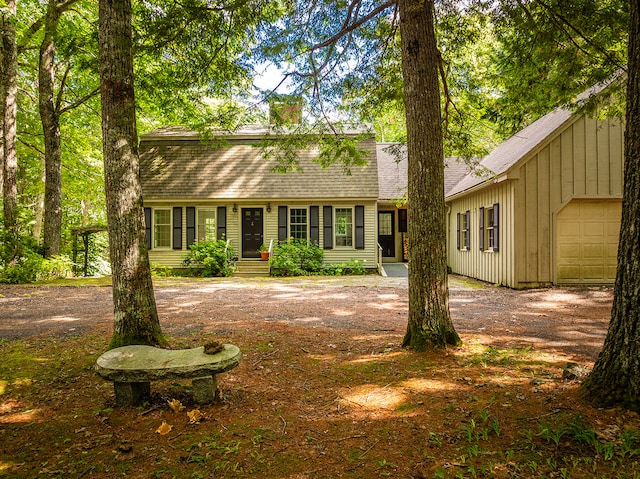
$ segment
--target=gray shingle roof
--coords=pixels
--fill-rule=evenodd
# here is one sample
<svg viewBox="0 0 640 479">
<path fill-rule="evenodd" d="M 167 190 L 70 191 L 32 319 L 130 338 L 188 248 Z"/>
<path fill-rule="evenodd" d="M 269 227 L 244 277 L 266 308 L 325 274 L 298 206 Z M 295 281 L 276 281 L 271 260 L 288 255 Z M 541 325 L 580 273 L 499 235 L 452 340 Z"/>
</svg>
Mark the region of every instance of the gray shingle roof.
<svg viewBox="0 0 640 479">
<path fill-rule="evenodd" d="M 542 144 L 565 124 L 576 118 L 572 110 L 599 94 L 620 76 L 620 72 L 610 79 L 595 86 L 585 91 L 576 98 L 576 104 L 558 108 L 536 120 L 506 140 L 496 148 L 480 162 L 479 167 L 470 172 L 444 196 L 449 197 L 463 192 L 506 172 Z"/>
<path fill-rule="evenodd" d="M 399 143 L 378 143 L 377 148 L 379 187 L 380 192 L 379 197 L 380 200 L 394 200 L 400 198 L 407 193 L 408 170 L 408 162 L 406 146 Z M 445 194 L 470 172 L 470 167 L 464 159 L 460 157 L 448 157 L 444 159 L 445 163 Z"/>
<path fill-rule="evenodd" d="M 370 152 L 367 167 L 351 167 L 351 176 L 345 176 L 343 166 L 335 164 L 325 169 L 312 161 L 319 153 L 311 149 L 299 151 L 299 161 L 304 173 L 296 172 L 281 174 L 270 171 L 275 165 L 275 161 L 262 159 L 260 148 L 255 146 L 265 136 L 265 129 L 253 127 L 218 136 L 226 139 L 225 145 L 217 147 L 201 141 L 198 134 L 183 128 L 170 127 L 158 130 L 142 136 L 140 146 L 140 173 L 144 200 L 163 199 L 239 199 L 245 198 L 266 199 L 289 198 L 295 199 L 314 198 L 365 198 L 376 199 L 378 195 L 378 180 L 374 137 L 363 140 L 359 146 Z M 354 131 L 348 134 L 358 134 Z"/>
</svg>

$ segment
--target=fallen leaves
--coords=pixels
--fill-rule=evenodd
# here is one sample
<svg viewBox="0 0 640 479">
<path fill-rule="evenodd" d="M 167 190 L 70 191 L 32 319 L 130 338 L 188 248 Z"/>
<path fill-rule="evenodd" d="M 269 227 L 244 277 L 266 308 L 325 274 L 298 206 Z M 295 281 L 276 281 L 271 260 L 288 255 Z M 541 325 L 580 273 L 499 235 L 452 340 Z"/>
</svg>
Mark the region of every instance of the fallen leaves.
<svg viewBox="0 0 640 479">
<path fill-rule="evenodd" d="M 189 424 L 199 424 L 200 421 L 204 419 L 204 416 L 199 409 L 195 409 L 187 413 L 188 418 L 189 416 Z"/>
<path fill-rule="evenodd" d="M 185 408 L 180 401 L 176 399 L 172 399 L 171 401 L 167 401 L 168 404 L 171 409 L 175 412 L 180 412 L 184 410 L 185 410 Z"/>
<path fill-rule="evenodd" d="M 163 435 L 167 435 L 171 430 L 173 426 L 170 425 L 163 420 L 162 424 L 158 428 L 155 432 L 160 434 Z"/>
<path fill-rule="evenodd" d="M 190 411 L 187 411 L 188 423 L 190 425 L 195 425 L 200 424 L 200 422 L 206 419 L 206 416 L 198 409 L 194 409 Z M 169 406 L 175 413 L 179 413 L 185 411 L 186 407 L 177 399 L 167 400 Z M 161 425 L 157 428 L 155 432 L 163 435 L 167 435 L 172 429 L 174 427 L 163 420 Z"/>
</svg>

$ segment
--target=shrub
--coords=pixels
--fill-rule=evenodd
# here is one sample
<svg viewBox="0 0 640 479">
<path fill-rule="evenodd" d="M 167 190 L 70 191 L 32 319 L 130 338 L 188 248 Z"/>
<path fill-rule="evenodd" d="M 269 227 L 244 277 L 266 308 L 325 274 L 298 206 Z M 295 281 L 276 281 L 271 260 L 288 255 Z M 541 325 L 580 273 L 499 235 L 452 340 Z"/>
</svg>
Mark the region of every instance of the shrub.
<svg viewBox="0 0 640 479">
<path fill-rule="evenodd" d="M 272 254 L 269 259 L 270 263 L 271 274 L 275 276 L 296 276 L 314 274 L 318 273 L 322 271 L 323 257 L 323 250 L 315 243 L 309 243 L 304 240 L 297 240 L 291 239 L 275 246 Z"/>
<path fill-rule="evenodd" d="M 215 241 L 202 241 L 194 243 L 190 246 L 190 250 L 183 262 L 185 266 L 205 277 L 222 276 L 230 276 L 233 272 L 235 265 L 233 260 L 234 254 L 232 246 L 222 239 Z"/>
<path fill-rule="evenodd" d="M 46 259 L 35 252 L 26 250 L 23 255 L 0 267 L 0 283 L 8 283 L 15 284 L 30 283 L 41 280 L 49 280 L 68 277 L 72 275 L 73 264 L 67 256 L 62 255 Z"/>
<path fill-rule="evenodd" d="M 351 260 L 342 263 L 328 264 L 323 267 L 323 274 L 335 276 L 342 275 L 362 275 L 366 272 L 362 262 L 358 260 Z"/>
</svg>

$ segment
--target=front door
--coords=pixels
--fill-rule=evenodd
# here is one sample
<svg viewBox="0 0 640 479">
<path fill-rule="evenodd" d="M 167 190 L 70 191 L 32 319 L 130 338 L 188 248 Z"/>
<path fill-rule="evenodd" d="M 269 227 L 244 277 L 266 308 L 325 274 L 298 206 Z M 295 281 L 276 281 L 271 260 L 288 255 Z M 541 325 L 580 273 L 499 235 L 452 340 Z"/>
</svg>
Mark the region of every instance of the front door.
<svg viewBox="0 0 640 479">
<path fill-rule="evenodd" d="M 378 211 L 378 242 L 382 249 L 382 257 L 395 257 L 395 246 L 394 223 L 394 211 Z"/>
<path fill-rule="evenodd" d="M 263 242 L 263 208 L 242 208 L 241 212 L 242 216 L 242 258 L 259 258 L 260 256 L 259 249 Z"/>
</svg>

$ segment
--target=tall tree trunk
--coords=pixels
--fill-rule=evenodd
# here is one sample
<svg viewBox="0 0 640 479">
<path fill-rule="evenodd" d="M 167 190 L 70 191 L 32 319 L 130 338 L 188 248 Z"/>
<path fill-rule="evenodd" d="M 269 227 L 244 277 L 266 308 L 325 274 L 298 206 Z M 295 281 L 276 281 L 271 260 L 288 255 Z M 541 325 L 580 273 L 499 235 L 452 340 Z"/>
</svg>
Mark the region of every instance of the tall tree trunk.
<svg viewBox="0 0 640 479">
<path fill-rule="evenodd" d="M 61 159 L 61 148 L 59 118 L 59 114 L 55 100 L 54 84 L 55 72 L 54 62 L 56 49 L 55 40 L 60 13 L 58 9 L 56 0 L 50 0 L 47 9 L 44 31 L 44 37 L 40 47 L 39 68 L 39 109 L 44 138 L 46 174 L 45 181 L 44 236 L 45 258 L 60 254 L 61 246 L 62 208 L 61 202 L 62 192 Z"/>
<path fill-rule="evenodd" d="M 44 192 L 39 192 L 36 199 L 34 207 L 35 211 L 34 225 L 32 235 L 32 236 L 38 243 L 41 239 L 42 232 L 43 226 L 44 212 L 45 200 L 45 196 Z M 46 183 L 46 168 L 45 163 L 43 158 L 40 179 L 42 183 Z"/>
<path fill-rule="evenodd" d="M 2 73 L 4 111 L 3 132 L 3 151 L 4 155 L 3 184 L 4 227 L 7 234 L 7 240 L 12 248 L 12 256 L 18 255 L 18 226 L 17 209 L 18 205 L 17 190 L 17 163 L 16 140 L 17 132 L 16 128 L 17 112 L 17 49 L 15 25 L 17 0 L 8 0 L 2 11 L 3 21 L 2 41 L 3 55 Z"/>
<path fill-rule="evenodd" d="M 624 185 L 621 227 L 617 262 L 617 273 L 614 289 L 614 295 L 611 320 L 603 348 L 590 374 L 582 386 L 587 397 L 594 405 L 602 407 L 620 406 L 640 412 L 640 4 L 634 0 L 630 3 L 630 12 L 626 119 Z"/>
<path fill-rule="evenodd" d="M 145 245 L 145 229 L 139 173 L 138 141 L 136 128 L 132 49 L 131 0 L 99 0 L 99 40 L 104 168 L 114 307 L 114 331 L 111 343 L 112 347 L 130 344 L 159 344 L 163 342 L 154 296 L 148 255 Z"/>
<path fill-rule="evenodd" d="M 438 66 L 440 61 L 434 29 L 434 0 L 400 0 L 398 4 L 399 10 L 407 133 L 409 221 L 409 314 L 407 330 L 402 345 L 416 350 L 460 344 L 460 339 L 452 324 L 449 311 L 446 254 L 446 222 L 444 198 L 444 161 L 439 88 Z"/>
</svg>

